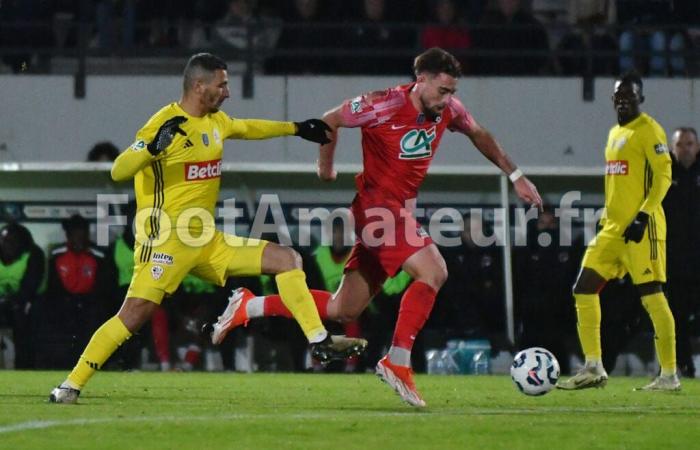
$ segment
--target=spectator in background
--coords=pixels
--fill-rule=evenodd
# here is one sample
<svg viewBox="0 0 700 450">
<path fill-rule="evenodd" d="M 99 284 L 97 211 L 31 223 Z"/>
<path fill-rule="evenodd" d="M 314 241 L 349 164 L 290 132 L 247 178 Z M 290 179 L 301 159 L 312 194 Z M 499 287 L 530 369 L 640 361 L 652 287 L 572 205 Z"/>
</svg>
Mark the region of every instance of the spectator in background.
<svg viewBox="0 0 700 450">
<path fill-rule="evenodd" d="M 70 367 L 86 344 L 90 336 L 98 326 L 104 306 L 99 300 L 106 298 L 113 289 L 103 252 L 94 247 L 89 238 L 89 222 L 77 213 L 62 222 L 66 237 L 66 243 L 52 251 L 48 267 L 48 286 L 43 310 L 42 329 L 43 345 L 41 349 L 41 356 L 37 355 L 37 362 L 48 368 L 66 368 Z"/>
<path fill-rule="evenodd" d="M 457 8 L 454 0 L 434 0 L 432 3 L 432 23 L 423 28 L 420 39 L 423 48 L 439 47 L 448 50 L 457 56 L 461 63 L 463 73 L 468 73 L 470 65 L 467 57 L 459 52 L 472 48 L 472 39 L 470 34 L 465 25 L 457 23 Z"/>
<path fill-rule="evenodd" d="M 87 162 L 113 162 L 118 156 L 120 152 L 118 148 L 112 143 L 108 141 L 103 141 L 95 144 L 87 154 Z"/>
<path fill-rule="evenodd" d="M 50 15 L 52 11 L 47 0 L 3 0 L 0 4 L 0 45 L 4 47 L 24 47 L 34 48 L 51 46 L 51 30 L 49 26 Z M 11 53 L 3 54 L 2 61 L 6 64 L 16 73 L 32 70 L 39 62 L 37 55 L 29 51 L 25 53 Z"/>
<path fill-rule="evenodd" d="M 273 74 L 335 73 L 339 71 L 336 60 L 326 55 L 315 55 L 312 50 L 320 50 L 338 45 L 338 34 L 336 30 L 319 26 L 320 21 L 320 6 L 318 0 L 294 0 L 292 11 L 285 15 L 285 24 L 281 35 L 278 41 L 278 50 L 292 53 L 276 55 L 266 63 L 266 70 Z"/>
<path fill-rule="evenodd" d="M 618 17 L 620 25 L 635 27 L 624 30 L 619 36 L 620 60 L 620 70 L 624 71 L 634 69 L 652 76 L 685 75 L 687 71 L 685 58 L 682 54 L 688 46 L 688 38 L 681 24 L 686 24 L 693 21 L 698 21 L 698 6 L 697 1 L 643 0 L 617 0 Z M 678 30 L 667 26 L 674 23 L 680 24 Z"/>
<path fill-rule="evenodd" d="M 549 62 L 546 53 L 549 49 L 548 37 L 546 31 L 542 25 L 526 8 L 520 0 L 495 0 L 490 9 L 484 13 L 480 24 L 484 27 L 476 36 L 477 48 L 498 54 L 481 56 L 480 73 L 488 75 L 535 75 L 544 73 L 548 70 Z M 510 55 L 503 54 L 509 52 L 514 54 Z"/>
<path fill-rule="evenodd" d="M 698 157 L 700 146 L 696 130 L 690 127 L 682 127 L 675 130 L 672 139 L 672 184 L 663 202 L 664 211 L 667 219 L 667 268 L 668 280 L 667 287 L 669 302 L 676 324 L 676 349 L 678 366 L 683 376 L 694 378 L 695 372 L 690 336 L 691 322 L 695 317 L 700 301 L 700 283 L 697 272 L 700 265 L 700 164 Z"/>
<path fill-rule="evenodd" d="M 374 74 L 396 74 L 405 72 L 405 56 L 396 50 L 413 51 L 415 44 L 415 36 L 412 29 L 397 28 L 397 24 L 388 25 L 393 20 L 388 17 L 388 6 L 386 0 L 363 0 L 359 3 L 362 7 L 356 23 L 345 36 L 346 41 L 344 46 L 349 49 L 362 50 L 369 52 L 380 52 L 373 55 L 369 54 L 345 59 L 345 66 L 342 70 L 347 73 Z"/>
<path fill-rule="evenodd" d="M 615 30 L 609 27 L 616 25 L 616 5 L 614 1 L 606 0 L 591 0 L 583 2 L 574 0 L 567 0 L 568 6 L 567 24 L 570 28 L 568 33 L 563 36 L 557 47 L 560 52 L 578 52 L 580 55 L 563 55 L 558 58 L 559 68 L 563 75 L 577 75 L 586 74 L 589 68 L 586 53 L 590 51 L 594 53 L 601 52 L 614 52 L 618 50 L 616 38 L 613 34 Z M 612 75 L 619 73 L 617 57 L 613 55 L 593 55 L 591 61 L 591 75 Z"/>
<path fill-rule="evenodd" d="M 215 23 L 212 44 L 231 47 L 237 50 L 244 51 L 248 49 L 248 32 L 250 28 L 252 43 L 255 52 L 268 52 L 275 47 L 280 34 L 280 27 L 272 18 L 255 14 L 253 0 L 231 0 L 228 4 L 227 10 L 224 16 Z"/>
<path fill-rule="evenodd" d="M 15 352 L 14 368 L 21 369 L 33 368 L 34 355 L 32 317 L 34 305 L 43 280 L 45 264 L 45 258 L 43 252 L 35 244 L 29 231 L 23 226 L 16 223 L 11 223 L 0 229 L 0 330 L 4 328 L 11 330 L 11 337 Z M 3 348 L 8 348 L 9 344 L 4 340 L 9 337 L 10 333 L 1 333 L 0 338 L 0 367 L 4 365 Z"/>
<path fill-rule="evenodd" d="M 127 49 L 131 49 L 135 44 L 137 16 L 138 6 L 139 0 L 100 0 L 95 3 L 95 8 L 97 32 L 97 45 L 100 49 L 111 50 L 118 48 Z"/>
</svg>

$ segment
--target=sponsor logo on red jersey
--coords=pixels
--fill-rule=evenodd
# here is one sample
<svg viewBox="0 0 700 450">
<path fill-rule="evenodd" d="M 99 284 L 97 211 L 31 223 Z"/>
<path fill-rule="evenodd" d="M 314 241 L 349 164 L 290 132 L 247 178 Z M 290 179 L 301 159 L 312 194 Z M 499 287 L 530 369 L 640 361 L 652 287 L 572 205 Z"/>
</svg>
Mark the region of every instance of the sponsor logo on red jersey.
<svg viewBox="0 0 700 450">
<path fill-rule="evenodd" d="M 605 171 L 606 175 L 628 175 L 629 168 L 628 167 L 628 160 L 612 160 L 607 162 Z"/>
<path fill-rule="evenodd" d="M 219 158 L 218 160 L 205 161 L 193 163 L 185 163 L 185 177 L 186 181 L 198 181 L 221 177 L 222 162 Z"/>
</svg>

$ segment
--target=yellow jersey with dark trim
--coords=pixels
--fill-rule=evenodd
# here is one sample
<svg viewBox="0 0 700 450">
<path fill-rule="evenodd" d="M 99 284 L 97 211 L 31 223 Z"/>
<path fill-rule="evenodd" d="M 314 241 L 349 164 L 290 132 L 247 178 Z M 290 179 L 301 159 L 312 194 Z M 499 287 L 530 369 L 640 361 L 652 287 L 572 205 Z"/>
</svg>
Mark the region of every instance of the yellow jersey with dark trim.
<svg viewBox="0 0 700 450">
<path fill-rule="evenodd" d="M 176 134 L 168 148 L 160 154 L 134 176 L 134 185 L 138 211 L 152 207 L 144 228 L 137 227 L 137 232 L 145 232 L 147 236 L 136 237 L 156 237 L 163 227 L 182 228 L 189 228 L 192 233 L 201 233 L 204 224 L 199 216 L 187 221 L 187 215 L 182 214 L 187 210 L 196 212 L 195 208 L 203 209 L 213 220 L 214 209 L 219 192 L 223 150 L 223 140 L 231 134 L 230 130 L 233 119 L 221 111 L 200 117 L 189 116 L 177 103 L 171 103 L 155 113 L 137 133 L 135 141 L 128 150 L 145 151 L 145 145 L 152 141 L 161 125 L 166 121 L 176 116 L 185 116 L 188 120 L 179 126 L 187 135 Z M 215 226 L 212 221 L 205 226 Z"/>
<path fill-rule="evenodd" d="M 626 124 L 613 126 L 609 133 L 605 151 L 606 164 L 605 173 L 605 210 L 602 222 L 602 233 L 616 237 L 621 237 L 625 229 L 634 219 L 640 210 L 650 214 L 649 235 L 651 239 L 665 240 L 666 232 L 666 223 L 661 201 L 670 184 L 671 162 L 665 133 L 662 127 L 652 117 L 642 112 L 639 117 Z"/>
</svg>

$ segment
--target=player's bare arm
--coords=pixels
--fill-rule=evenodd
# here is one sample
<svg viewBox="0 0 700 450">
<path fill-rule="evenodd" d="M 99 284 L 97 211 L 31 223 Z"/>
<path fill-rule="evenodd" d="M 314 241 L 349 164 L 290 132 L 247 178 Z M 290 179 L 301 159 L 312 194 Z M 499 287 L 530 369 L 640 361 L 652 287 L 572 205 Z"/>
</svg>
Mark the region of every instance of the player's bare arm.
<svg viewBox="0 0 700 450">
<path fill-rule="evenodd" d="M 323 114 L 322 120 L 330 127 L 330 136 L 331 142 L 320 146 L 319 153 L 319 158 L 317 162 L 317 173 L 319 178 L 323 181 L 332 182 L 337 178 L 337 171 L 333 169 L 334 159 L 334 155 L 337 142 L 338 132 L 338 128 L 346 126 L 341 113 L 342 105 L 340 105 Z"/>
<path fill-rule="evenodd" d="M 475 121 L 466 133 L 467 135 L 478 150 L 490 161 L 510 177 L 517 195 L 525 202 L 542 210 L 542 200 L 535 185 L 517 169 L 517 167 L 498 143 L 490 132 Z"/>
</svg>

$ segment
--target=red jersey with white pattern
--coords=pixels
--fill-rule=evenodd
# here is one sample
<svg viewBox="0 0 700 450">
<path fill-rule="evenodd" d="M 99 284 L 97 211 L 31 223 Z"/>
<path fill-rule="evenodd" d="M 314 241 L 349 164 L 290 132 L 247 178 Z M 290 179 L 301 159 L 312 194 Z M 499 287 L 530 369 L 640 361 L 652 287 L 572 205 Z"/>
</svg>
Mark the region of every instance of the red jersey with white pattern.
<svg viewBox="0 0 700 450">
<path fill-rule="evenodd" d="M 397 203 L 403 206 L 406 200 L 415 198 L 446 129 L 467 134 L 474 122 L 472 116 L 458 99 L 452 96 L 442 114 L 433 120 L 416 110 L 408 96 L 415 84 L 402 85 L 382 91 L 368 93 L 344 102 L 340 110 L 346 127 L 362 127 L 363 171 L 356 176 L 356 183 L 361 196 L 374 198 L 382 203 Z"/>
</svg>

